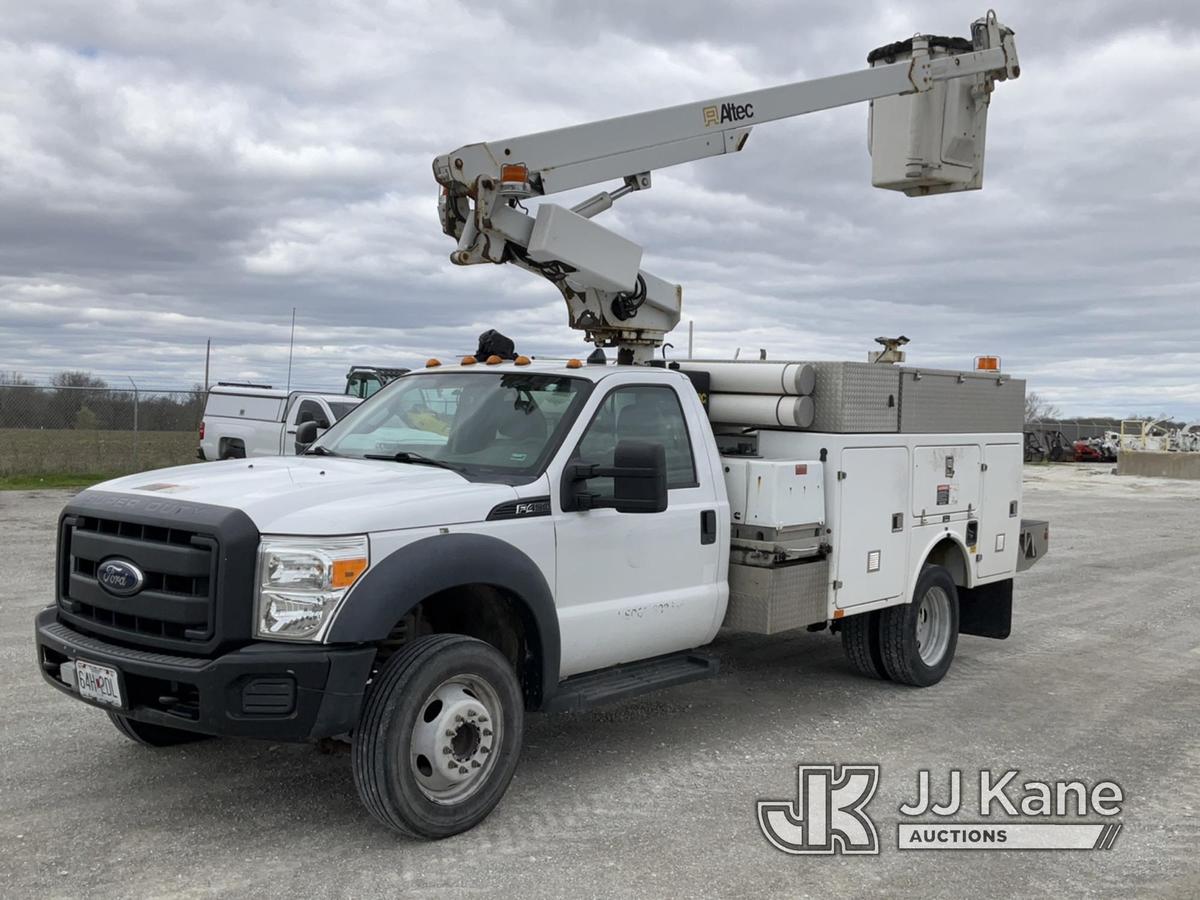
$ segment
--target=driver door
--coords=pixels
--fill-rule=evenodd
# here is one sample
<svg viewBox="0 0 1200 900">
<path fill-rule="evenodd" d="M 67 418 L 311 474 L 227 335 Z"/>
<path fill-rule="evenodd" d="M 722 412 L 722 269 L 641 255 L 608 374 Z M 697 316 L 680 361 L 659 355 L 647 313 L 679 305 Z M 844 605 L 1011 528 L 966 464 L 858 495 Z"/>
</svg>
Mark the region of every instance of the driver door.
<svg viewBox="0 0 1200 900">
<path fill-rule="evenodd" d="M 718 581 L 720 544 L 716 537 L 717 504 L 706 462 L 694 453 L 686 408 L 672 384 L 616 384 L 599 402 L 568 460 L 611 465 L 619 440 L 640 440 L 664 445 L 668 470 L 668 508 L 660 513 L 620 513 L 610 508 L 563 512 L 561 491 L 572 489 L 571 484 L 556 478 L 554 510 L 557 546 L 557 600 L 562 646 L 562 677 L 698 646 L 711 639 L 720 596 Z M 594 479 L 576 484 L 601 497 L 612 497 L 612 479 Z M 698 477 L 698 464 L 706 468 Z"/>
</svg>

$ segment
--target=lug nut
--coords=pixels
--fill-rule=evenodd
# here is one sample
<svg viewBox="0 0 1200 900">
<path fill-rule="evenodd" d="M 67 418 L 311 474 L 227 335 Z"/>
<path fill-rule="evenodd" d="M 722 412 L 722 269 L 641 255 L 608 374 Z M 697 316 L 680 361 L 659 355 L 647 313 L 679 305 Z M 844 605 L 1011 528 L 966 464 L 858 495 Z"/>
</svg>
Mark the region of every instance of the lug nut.
<svg viewBox="0 0 1200 900">
<path fill-rule="evenodd" d="M 482 731 L 482 735 L 485 736 L 492 736 L 493 732 L 489 729 L 483 729 Z"/>
<path fill-rule="evenodd" d="M 477 715 L 477 712 L 474 710 L 469 710 L 467 714 L 469 718 L 470 717 L 473 717 Z"/>
<path fill-rule="evenodd" d="M 488 717 L 482 716 L 478 719 L 479 723 L 485 723 L 489 721 Z"/>
<path fill-rule="evenodd" d="M 484 746 L 480 747 L 480 752 L 483 753 L 489 753 L 490 751 L 490 747 L 488 746 Z"/>
<path fill-rule="evenodd" d="M 462 715 L 460 714 L 456 714 L 455 719 L 455 721 L 459 723 L 463 723 L 465 721 Z"/>
<path fill-rule="evenodd" d="M 453 738 L 456 734 L 457 733 L 453 730 L 449 729 L 445 731 L 445 736 Z"/>
<path fill-rule="evenodd" d="M 442 747 L 442 751 L 444 755 L 448 755 L 452 752 L 450 747 L 446 746 Z"/>
<path fill-rule="evenodd" d="M 468 770 L 464 767 L 460 767 L 458 771 L 459 771 L 460 774 L 468 774 Z"/>
<path fill-rule="evenodd" d="M 450 760 L 448 766 L 449 769 L 452 770 L 456 769 L 459 765 L 454 760 Z"/>
<path fill-rule="evenodd" d="M 481 764 L 477 761 L 473 760 L 471 763 L 471 767 L 476 769 L 480 768 Z"/>
</svg>

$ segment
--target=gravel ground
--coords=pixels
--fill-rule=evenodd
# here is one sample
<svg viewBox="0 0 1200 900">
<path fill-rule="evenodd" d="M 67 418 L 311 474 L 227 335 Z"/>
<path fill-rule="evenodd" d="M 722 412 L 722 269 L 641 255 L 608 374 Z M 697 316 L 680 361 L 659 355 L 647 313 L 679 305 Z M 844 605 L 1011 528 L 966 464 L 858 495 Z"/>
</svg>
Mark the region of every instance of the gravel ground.
<svg viewBox="0 0 1200 900">
<path fill-rule="evenodd" d="M 430 845 L 399 840 L 372 823 L 357 803 L 345 754 L 324 755 L 307 746 L 223 740 L 152 752 L 123 740 L 100 712 L 61 696 L 42 682 L 34 664 L 31 618 L 51 598 L 55 519 L 67 492 L 0 493 L 0 798 L 0 896 L 199 896 L 629 896 L 1018 896 L 1200 896 L 1200 554 L 1200 484 L 1113 477 L 1107 467 L 1033 467 L 1027 472 L 1026 515 L 1052 519 L 1051 554 L 1018 581 L 1014 634 L 1005 642 L 963 637 L 953 669 L 939 687 L 918 691 L 852 676 L 835 641 L 825 634 L 721 637 L 714 648 L 723 663 L 721 677 L 585 714 L 529 718 L 522 762 L 507 797 L 489 819 L 468 834 Z M 1023 779 L 1115 780 L 1126 792 L 1119 842 L 1109 852 L 897 852 L 897 806 L 913 797 L 917 769 L 963 769 L 970 813 L 978 770 L 1020 768 Z M 795 857 L 773 850 L 756 825 L 755 800 L 795 798 L 797 762 L 880 763 L 883 781 L 869 809 L 879 827 L 883 849 L 878 857 Z"/>
</svg>

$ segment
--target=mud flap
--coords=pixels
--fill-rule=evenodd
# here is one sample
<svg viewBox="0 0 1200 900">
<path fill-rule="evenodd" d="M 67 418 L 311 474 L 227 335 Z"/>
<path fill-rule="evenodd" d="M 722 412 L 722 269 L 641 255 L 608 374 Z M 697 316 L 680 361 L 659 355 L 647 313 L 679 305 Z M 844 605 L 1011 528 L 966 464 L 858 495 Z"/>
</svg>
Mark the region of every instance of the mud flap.
<svg viewBox="0 0 1200 900">
<path fill-rule="evenodd" d="M 1007 579 L 970 589 L 958 588 L 959 608 L 959 633 L 1005 640 L 1011 634 L 1013 579 Z"/>
</svg>

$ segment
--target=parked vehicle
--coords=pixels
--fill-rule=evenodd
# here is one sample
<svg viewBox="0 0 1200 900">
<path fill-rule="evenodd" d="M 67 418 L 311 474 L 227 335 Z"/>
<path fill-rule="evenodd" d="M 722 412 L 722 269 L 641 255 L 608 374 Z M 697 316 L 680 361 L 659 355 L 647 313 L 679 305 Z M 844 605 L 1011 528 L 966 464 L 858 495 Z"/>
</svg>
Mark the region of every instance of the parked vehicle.
<svg viewBox="0 0 1200 900">
<path fill-rule="evenodd" d="M 1040 435 L 1036 432 L 1032 431 L 1024 431 L 1024 445 L 1023 458 L 1024 462 L 1042 462 L 1046 459 L 1047 449 L 1042 443 Z"/>
<path fill-rule="evenodd" d="M 410 371 L 408 368 L 391 368 L 353 365 L 347 373 L 344 394 L 361 399 L 370 398 L 387 384 Z"/>
<path fill-rule="evenodd" d="M 972 24 L 970 39 L 920 35 L 875 50 L 862 71 L 455 150 L 434 160 L 442 228 L 456 243 L 456 265 L 515 263 L 563 292 L 571 324 L 599 347 L 616 347 L 618 365 L 532 362 L 493 339 L 457 365 L 430 364 L 388 385 L 324 434 L 312 419 L 295 428 L 304 455 L 175 468 L 113 480 L 73 497 L 61 516 L 54 605 L 36 616 L 38 660 L 49 684 L 103 710 L 126 737 L 155 747 L 213 734 L 296 740 L 350 735 L 352 774 L 362 802 L 380 822 L 402 834 L 438 839 L 471 828 L 499 803 L 518 764 L 526 711 L 574 710 L 717 674 L 717 660 L 701 650 L 723 627 L 769 635 L 799 628 L 837 633 L 852 667 L 868 676 L 924 688 L 947 675 L 961 634 L 1003 639 L 1011 632 L 1013 576 L 1047 551 L 1049 525 L 1021 517 L 1023 383 L 997 371 L 947 372 L 903 366 L 902 338 L 884 339 L 869 363 L 697 361 L 668 367 L 655 352 L 680 319 L 682 288 L 639 269 L 643 248 L 592 221 L 615 201 L 651 186 L 651 169 L 742 150 L 752 126 L 857 101 L 873 103 L 869 143 L 875 185 L 918 197 L 980 188 L 986 118 L 996 84 L 1020 75 L 1013 35 L 992 13 Z M 567 209 L 542 197 L 617 178 L 625 182 Z"/>
<path fill-rule="evenodd" d="M 314 422 L 320 434 L 356 407 L 362 400 L 341 395 L 279 390 L 264 386 L 229 384 L 220 384 L 209 391 L 199 432 L 200 443 L 197 454 L 200 460 L 218 460 L 295 454 L 302 449 L 295 439 L 297 427 L 306 422 Z"/>
</svg>

